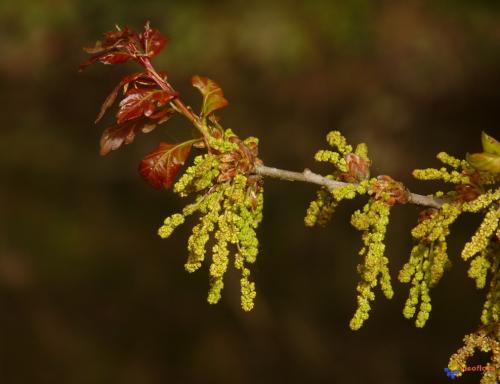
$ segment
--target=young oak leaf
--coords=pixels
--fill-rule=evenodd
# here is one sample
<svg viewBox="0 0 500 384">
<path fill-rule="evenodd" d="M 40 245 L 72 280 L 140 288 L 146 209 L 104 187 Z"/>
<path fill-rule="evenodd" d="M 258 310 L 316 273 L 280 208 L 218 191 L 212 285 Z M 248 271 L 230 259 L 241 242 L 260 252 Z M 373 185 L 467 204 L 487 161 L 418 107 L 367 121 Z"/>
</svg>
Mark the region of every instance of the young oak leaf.
<svg viewBox="0 0 500 384">
<path fill-rule="evenodd" d="M 120 103 L 118 112 L 116 116 L 118 124 L 143 116 L 148 117 L 153 115 L 157 109 L 163 106 L 176 97 L 179 94 L 165 90 L 145 88 L 130 88 L 126 93 L 124 98 Z"/>
<path fill-rule="evenodd" d="M 124 77 L 115 87 L 107 97 L 103 103 L 100 110 L 98 115 L 96 118 L 95 123 L 97 123 L 104 115 L 108 108 L 109 109 L 116 99 L 121 88 L 127 86 L 131 82 L 142 76 L 147 74 L 143 72 L 138 72 L 140 73 L 135 73 Z"/>
<path fill-rule="evenodd" d="M 479 171 L 489 172 L 490 173 L 496 174 L 500 173 L 500 156 L 492 153 L 482 152 L 483 153 L 466 154 L 466 160 L 471 166 Z"/>
<path fill-rule="evenodd" d="M 158 54 L 166 44 L 167 40 L 157 29 L 152 29 L 149 22 L 147 22 L 142 33 L 138 34 L 127 27 L 120 29 L 117 25 L 117 31 L 107 32 L 103 41 L 97 41 L 93 47 L 83 48 L 86 52 L 93 55 L 89 60 L 80 65 L 80 71 L 84 69 L 88 66 L 98 61 L 104 64 L 118 64 L 126 62 L 132 59 L 139 59 L 143 57 L 152 57 Z"/>
<path fill-rule="evenodd" d="M 166 37 L 162 36 L 159 30 L 150 28 L 150 24 L 151 23 L 147 22 L 144 27 L 143 32 L 139 36 L 145 56 L 152 57 L 158 54 L 162 50 L 165 45 L 167 41 Z"/>
<path fill-rule="evenodd" d="M 86 52 L 94 55 L 88 60 L 79 66 L 80 71 L 84 69 L 88 66 L 98 61 L 104 64 L 116 64 L 123 63 L 134 57 L 131 51 L 139 42 L 138 35 L 127 27 L 120 29 L 117 25 L 117 31 L 106 32 L 104 40 L 95 42 L 94 47 L 84 48 Z"/>
<path fill-rule="evenodd" d="M 353 153 L 346 154 L 346 160 L 348 172 L 340 175 L 341 179 L 345 181 L 353 183 L 369 179 L 370 175 L 370 161 L 362 158 L 358 155 Z"/>
<path fill-rule="evenodd" d="M 136 119 L 130 120 L 123 123 L 117 123 L 105 129 L 100 140 L 100 153 L 102 156 L 106 155 L 110 152 L 119 148 L 124 144 L 131 144 L 135 138 L 135 135 L 141 131 L 147 133 L 151 132 L 156 126 L 168 120 L 175 112 L 175 110 L 169 108 L 158 111 L 149 117 L 142 116 Z"/>
<path fill-rule="evenodd" d="M 201 112 L 202 116 L 206 117 L 216 110 L 224 107 L 228 105 L 228 101 L 224 97 L 222 89 L 213 81 L 205 77 L 196 75 L 192 77 L 192 85 L 199 89 L 199 90 L 203 96 L 203 103 Z"/>
<path fill-rule="evenodd" d="M 481 139 L 484 152 L 492 154 L 499 155 L 500 157 L 500 142 L 491 136 L 487 134 L 483 131 L 481 135 Z"/>
<path fill-rule="evenodd" d="M 115 87 L 107 97 L 103 103 L 100 110 L 95 122 L 96 123 L 103 117 L 105 113 L 112 105 L 115 101 L 122 87 L 125 94 L 131 84 L 137 88 L 138 86 L 149 87 L 154 87 L 157 85 L 155 80 L 151 79 L 150 75 L 145 72 L 139 72 L 123 77 L 122 79 Z M 165 72 L 159 72 L 160 76 L 166 81 L 167 76 Z"/>
<path fill-rule="evenodd" d="M 484 132 L 482 132 L 481 137 L 482 144 L 484 152 L 471 154 L 467 153 L 466 158 L 467 162 L 474 168 L 479 171 L 488 172 L 494 174 L 500 174 L 500 143 L 493 137 L 488 135 Z"/>
<path fill-rule="evenodd" d="M 177 144 L 160 143 L 158 147 L 141 161 L 139 168 L 140 175 L 155 189 L 159 189 L 163 186 L 168 189 L 172 186 L 175 178 L 181 167 L 185 162 L 188 157 L 195 140 L 191 140 Z"/>
</svg>

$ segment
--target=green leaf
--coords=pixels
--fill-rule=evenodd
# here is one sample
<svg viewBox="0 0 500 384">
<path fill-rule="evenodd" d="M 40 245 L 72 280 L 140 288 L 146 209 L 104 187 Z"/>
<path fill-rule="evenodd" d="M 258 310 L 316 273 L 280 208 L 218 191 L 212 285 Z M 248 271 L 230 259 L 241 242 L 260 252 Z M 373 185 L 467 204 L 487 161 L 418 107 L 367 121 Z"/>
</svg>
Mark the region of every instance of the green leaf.
<svg viewBox="0 0 500 384">
<path fill-rule="evenodd" d="M 472 167 L 480 171 L 488 172 L 493 173 L 500 173 L 500 156 L 492 153 L 483 152 L 481 153 L 467 154 L 466 159 Z"/>
<path fill-rule="evenodd" d="M 203 96 L 203 103 L 201 113 L 202 116 L 205 117 L 209 115 L 216 110 L 224 107 L 228 105 L 228 101 L 224 97 L 222 89 L 213 81 L 205 77 L 196 75 L 192 77 L 192 85 L 199 89 L 199 90 Z"/>
<path fill-rule="evenodd" d="M 484 152 L 491 154 L 500 155 L 500 143 L 496 139 L 491 136 L 490 136 L 483 131 L 481 135 L 482 144 Z"/>
</svg>

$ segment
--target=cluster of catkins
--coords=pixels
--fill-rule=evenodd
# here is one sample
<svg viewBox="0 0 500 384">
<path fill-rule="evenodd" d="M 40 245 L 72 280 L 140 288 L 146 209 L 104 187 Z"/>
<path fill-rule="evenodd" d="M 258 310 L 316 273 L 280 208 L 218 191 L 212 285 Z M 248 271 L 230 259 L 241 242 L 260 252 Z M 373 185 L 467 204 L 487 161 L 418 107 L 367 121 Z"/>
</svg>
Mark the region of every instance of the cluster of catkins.
<svg viewBox="0 0 500 384">
<path fill-rule="evenodd" d="M 482 325 L 477 332 L 464 337 L 465 346 L 450 358 L 449 369 L 458 371 L 458 377 L 466 368 L 467 360 L 477 349 L 484 352 L 491 352 L 491 359 L 483 373 L 482 384 L 497 383 L 500 379 L 500 312 L 500 190 L 498 186 L 500 179 L 500 144 L 494 139 L 483 132 L 482 139 L 484 152 L 467 156 L 467 160 L 461 160 L 441 151 L 436 157 L 445 165 L 438 169 L 431 168 L 413 171 L 414 177 L 421 180 L 437 180 L 455 185 L 453 189 L 446 193 L 440 191 L 434 194 L 437 199 L 441 198 L 443 203 L 437 210 L 432 208 L 422 211 L 417 225 L 412 231 L 412 236 L 416 242 L 412 250 L 409 261 L 404 265 L 399 275 L 400 281 L 412 284 L 403 312 L 405 317 L 412 318 L 418 310 L 415 326 L 423 327 L 430 314 L 431 308 L 429 290 L 439 282 L 445 269 L 451 265 L 447 252 L 447 238 L 450 232 L 450 226 L 464 213 L 484 214 L 482 222 L 470 240 L 465 245 L 461 254 L 463 260 L 470 260 L 468 274 L 475 282 L 477 288 L 485 288 L 489 277 L 489 287 L 481 316 Z"/>
<path fill-rule="evenodd" d="M 416 242 L 409 260 L 401 271 L 399 277 L 402 282 L 411 282 L 412 288 L 404 309 L 404 314 L 408 319 L 414 316 L 420 298 L 421 302 L 415 325 L 422 327 L 425 323 L 431 310 L 429 289 L 438 283 L 445 269 L 451 264 L 448 257 L 446 239 L 450 232 L 450 227 L 462 213 L 486 213 L 481 224 L 469 242 L 465 244 L 461 255 L 464 260 L 471 260 L 468 275 L 474 279 L 478 288 L 483 288 L 486 284 L 488 272 L 491 275 L 490 287 L 481 318 L 484 325 L 500 321 L 500 288 L 497 283 L 499 271 L 500 231 L 499 225 L 500 215 L 500 191 L 496 186 L 499 180 L 497 173 L 477 170 L 467 161 L 457 159 L 441 151 L 437 158 L 450 168 L 415 170 L 413 173 L 416 178 L 423 180 L 441 180 L 455 185 L 454 189 L 448 193 L 438 192 L 434 195 L 438 198 L 444 198 L 444 204 L 438 209 L 428 209 L 422 212 L 419 224 L 412 231 L 412 235 Z"/>
<path fill-rule="evenodd" d="M 483 143 L 484 153 L 468 155 L 467 160 L 459 160 L 443 152 L 436 157 L 446 166 L 439 169 L 414 170 L 413 176 L 421 180 L 438 180 L 455 185 L 453 189 L 446 193 L 438 191 L 434 195 L 435 201 L 440 201 L 439 208 L 427 208 L 421 212 L 418 223 L 411 233 L 415 243 L 408 261 L 399 272 L 399 281 L 412 284 L 403 312 L 406 318 L 416 317 L 415 326 L 424 327 L 431 310 L 430 289 L 438 283 L 444 272 L 451 264 L 447 252 L 447 238 L 450 233 L 450 226 L 464 213 L 485 213 L 483 220 L 476 232 L 463 248 L 462 259 L 471 260 L 468 275 L 475 280 L 477 288 L 484 288 L 489 280 L 489 288 L 481 317 L 483 325 L 478 332 L 466 337 L 466 346 L 450 359 L 450 369 L 464 368 L 468 357 L 473 354 L 475 348 L 492 352 L 491 366 L 498 367 L 500 330 L 500 191 L 497 186 L 500 180 L 498 142 L 483 133 Z M 323 187 L 317 192 L 317 197 L 309 206 L 305 219 L 306 226 L 326 225 L 340 201 L 366 194 L 370 196 L 364 208 L 354 212 L 351 218 L 351 224 L 362 233 L 363 247 L 359 253 L 363 260 L 357 267 L 361 278 L 357 288 L 357 309 L 349 324 L 352 329 L 359 329 L 369 315 L 370 303 L 375 297 L 373 290 L 379 284 L 387 299 L 393 296 L 384 241 L 391 208 L 396 203 L 407 203 L 411 196 L 402 184 L 387 176 L 369 177 L 370 162 L 365 144 L 359 144 L 354 151 L 338 131 L 328 133 L 327 141 L 335 150 L 322 150 L 316 153 L 315 160 L 331 163 L 335 169 L 327 178 L 348 183 L 333 189 Z M 490 383 L 491 373 L 483 376 L 483 383 Z M 499 377 L 493 372 L 494 381 Z"/>
<path fill-rule="evenodd" d="M 181 213 L 176 213 L 166 218 L 158 233 L 163 238 L 169 237 L 176 227 L 183 223 L 186 217 L 195 213 L 199 213 L 199 222 L 194 227 L 188 241 L 188 258 L 184 268 L 190 273 L 199 269 L 204 261 L 207 248 L 211 246 L 212 259 L 209 270 L 210 284 L 208 302 L 212 304 L 219 302 L 224 284 L 223 278 L 229 264 L 230 248 L 234 249 L 234 267 L 241 271 L 241 305 L 246 312 L 253 308 L 255 295 L 255 284 L 249 280 L 250 271 L 247 265 L 255 262 L 258 251 L 258 242 L 256 230 L 262 218 L 263 200 L 262 181 L 234 167 L 232 177 L 222 177 L 227 170 L 227 164 L 224 159 L 239 150 L 241 146 L 256 146 L 258 139 L 250 138 L 238 143 L 233 139 L 237 138 L 230 130 L 226 130 L 220 139 L 212 138 L 210 142 L 211 152 L 197 157 L 174 186 L 174 191 L 181 196 L 196 195 L 195 201 L 184 208 Z"/>
<path fill-rule="evenodd" d="M 352 174 L 354 179 L 360 183 L 356 184 L 351 184 L 331 190 L 324 188 L 320 189 L 317 193 L 317 198 L 311 202 L 306 214 L 305 220 L 305 225 L 311 227 L 317 225 L 324 226 L 330 221 L 331 217 L 340 201 L 347 199 L 352 199 L 358 194 L 366 194 L 368 185 L 369 171 L 370 159 L 369 161 L 367 146 L 363 143 L 359 144 L 353 153 L 352 145 L 348 145 L 346 139 L 337 131 L 331 131 L 326 138 L 330 146 L 334 147 L 338 151 L 324 150 L 318 151 L 315 156 L 315 161 L 328 162 L 334 166 L 334 171 L 326 177 L 333 180 L 345 180 Z M 354 170 L 354 163 L 359 164 L 356 170 Z"/>
<path fill-rule="evenodd" d="M 337 205 L 344 199 L 352 199 L 357 195 L 369 194 L 370 198 L 362 210 L 355 211 L 351 218 L 351 224 L 362 233 L 363 246 L 359 253 L 363 261 L 356 267 L 361 278 L 357 286 L 357 309 L 349 324 L 352 329 L 359 329 L 369 316 L 370 302 L 375 299 L 374 288 L 380 284 L 382 291 L 387 298 L 392 298 L 393 292 L 388 266 L 388 259 L 385 255 L 385 247 L 384 240 L 389 219 L 390 209 L 396 202 L 407 202 L 407 192 L 401 184 L 386 176 L 370 179 L 370 161 L 366 144 L 362 143 L 356 146 L 355 150 L 337 130 L 327 134 L 327 143 L 337 151 L 327 150 L 319 150 L 315 156 L 316 161 L 328 162 L 334 166 L 333 172 L 327 178 L 347 183 L 343 186 L 329 190 L 325 186 L 317 192 L 317 198 L 311 202 L 306 214 L 305 221 L 306 226 L 325 225 L 330 219 Z"/>
</svg>

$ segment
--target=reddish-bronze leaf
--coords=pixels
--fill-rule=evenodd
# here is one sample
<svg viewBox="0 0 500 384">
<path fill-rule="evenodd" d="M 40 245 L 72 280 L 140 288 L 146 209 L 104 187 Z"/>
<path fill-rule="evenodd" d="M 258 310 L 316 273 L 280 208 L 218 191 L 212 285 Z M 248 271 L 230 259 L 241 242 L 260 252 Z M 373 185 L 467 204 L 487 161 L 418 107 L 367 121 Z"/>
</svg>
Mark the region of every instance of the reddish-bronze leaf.
<svg viewBox="0 0 500 384">
<path fill-rule="evenodd" d="M 114 64 L 123 63 L 135 57 L 138 49 L 139 40 L 137 34 L 133 31 L 126 27 L 122 30 L 117 27 L 118 31 L 106 32 L 104 41 L 97 41 L 93 47 L 83 49 L 88 53 L 93 54 L 91 58 L 80 66 L 80 70 L 82 70 L 88 66 L 98 61 L 99 61 L 105 64 Z"/>
<path fill-rule="evenodd" d="M 140 131 L 147 133 L 151 132 L 158 125 L 168 120 L 176 111 L 172 109 L 168 108 L 157 112 L 149 118 L 145 117 L 141 117 L 136 119 L 127 121 L 123 123 L 117 123 L 105 129 L 101 137 L 100 144 L 100 154 L 104 156 L 110 152 L 119 148 L 124 144 L 130 144 L 134 139 L 136 134 Z"/>
<path fill-rule="evenodd" d="M 148 73 L 144 72 L 139 72 L 124 77 L 116 86 L 108 96 L 105 100 L 102 105 L 99 113 L 94 123 L 96 123 L 102 118 L 105 113 L 112 105 L 116 99 L 122 87 L 125 94 L 131 83 L 137 88 L 139 86 L 144 87 L 148 87 L 152 88 L 157 86 L 157 84 L 153 78 L 152 80 Z M 168 78 L 167 77 L 165 72 L 160 72 L 160 76 L 164 79 Z"/>
<path fill-rule="evenodd" d="M 98 61 L 104 64 L 112 65 L 115 64 L 119 64 L 124 63 L 133 58 L 128 52 L 124 52 L 113 49 L 108 52 L 100 53 L 94 55 L 88 60 L 79 66 L 79 72 Z"/>
<path fill-rule="evenodd" d="M 155 79 L 151 77 L 150 73 L 145 73 L 145 74 L 134 81 L 134 85 L 137 87 L 142 87 L 157 88 L 158 84 Z M 164 71 L 159 71 L 158 73 L 163 81 L 166 81 L 167 77 L 167 73 Z"/>
<path fill-rule="evenodd" d="M 168 40 L 156 29 L 150 29 L 150 22 L 146 22 L 143 32 L 139 36 L 144 52 L 148 57 L 152 57 L 158 54 L 162 50 Z"/>
<path fill-rule="evenodd" d="M 370 161 L 363 158 L 353 153 L 346 154 L 346 161 L 348 169 L 347 175 L 342 175 L 342 179 L 349 182 L 357 182 L 369 179 L 370 175 Z"/>
<path fill-rule="evenodd" d="M 163 186 L 167 189 L 171 187 L 178 172 L 188 157 L 194 140 L 190 140 L 179 144 L 160 143 L 159 147 L 144 158 L 141 162 L 139 168 L 140 175 L 153 187 L 157 189 L 161 188 Z"/>
<path fill-rule="evenodd" d="M 178 95 L 169 91 L 145 88 L 130 88 L 126 93 L 125 97 L 119 104 L 120 108 L 116 116 L 118 124 L 130 120 L 143 116 L 149 117 L 153 115 L 157 109 L 163 106 Z"/>
<path fill-rule="evenodd" d="M 157 111 L 149 117 L 149 120 L 151 120 L 155 122 L 155 124 L 160 124 L 167 121 L 176 111 L 172 108 L 165 108 L 167 109 L 162 109 Z M 145 132 L 150 132 L 150 130 L 141 129 Z"/>
<path fill-rule="evenodd" d="M 391 206 L 395 205 L 396 203 L 405 204 L 409 201 L 409 192 L 402 183 L 395 180 L 389 176 L 385 175 L 381 175 L 377 177 L 377 181 L 369 188 L 368 193 L 370 195 L 374 195 L 375 199 L 383 198 L 385 203 Z M 387 196 L 383 196 L 384 193 Z"/>
<path fill-rule="evenodd" d="M 102 44 L 100 44 L 103 49 L 122 48 L 126 48 L 129 44 L 136 45 L 138 41 L 138 36 L 136 32 L 130 29 L 126 26 L 122 29 L 116 25 L 116 31 L 105 32 L 105 38 Z M 97 51 L 93 53 L 98 53 Z"/>
<path fill-rule="evenodd" d="M 80 66 L 80 71 L 88 66 L 98 61 L 105 64 L 116 64 L 123 63 L 131 59 L 139 59 L 145 57 L 152 57 L 158 54 L 165 45 L 167 40 L 163 37 L 159 31 L 150 27 L 149 22 L 147 22 L 142 33 L 138 34 L 127 27 L 121 29 L 117 27 L 117 31 L 107 32 L 103 41 L 97 41 L 93 47 L 83 48 L 87 53 L 92 54 L 91 58 Z"/>
<path fill-rule="evenodd" d="M 146 76 L 146 74 L 142 72 L 138 73 L 135 73 L 131 75 L 125 76 L 115 87 L 105 100 L 102 105 L 99 113 L 95 121 L 96 124 L 103 116 L 108 109 L 109 109 L 116 99 L 121 88 L 127 86 L 131 82 L 137 79 L 142 76 Z"/>
<path fill-rule="evenodd" d="M 103 63 L 104 64 L 111 65 L 124 63 L 128 61 L 131 57 L 128 53 L 122 52 L 111 52 L 113 53 L 108 53 L 99 57 L 99 61 Z"/>
<path fill-rule="evenodd" d="M 469 202 L 474 200 L 479 196 L 480 196 L 482 192 L 480 187 L 476 185 L 472 185 L 462 184 L 461 185 L 457 185 L 455 188 L 458 193 L 457 200 L 463 202 Z"/>
<path fill-rule="evenodd" d="M 203 116 L 207 116 L 216 110 L 224 107 L 228 105 L 228 101 L 224 97 L 222 89 L 213 81 L 205 77 L 196 75 L 192 77 L 192 85 L 200 90 L 203 96 L 203 103 L 201 113 Z"/>
<path fill-rule="evenodd" d="M 106 155 L 110 152 L 119 148 L 124 144 L 130 144 L 134 139 L 136 134 L 140 128 L 141 122 L 136 120 L 134 121 L 130 121 L 123 124 L 115 124 L 105 129 L 101 137 L 100 142 L 100 153 L 102 156 Z"/>
</svg>

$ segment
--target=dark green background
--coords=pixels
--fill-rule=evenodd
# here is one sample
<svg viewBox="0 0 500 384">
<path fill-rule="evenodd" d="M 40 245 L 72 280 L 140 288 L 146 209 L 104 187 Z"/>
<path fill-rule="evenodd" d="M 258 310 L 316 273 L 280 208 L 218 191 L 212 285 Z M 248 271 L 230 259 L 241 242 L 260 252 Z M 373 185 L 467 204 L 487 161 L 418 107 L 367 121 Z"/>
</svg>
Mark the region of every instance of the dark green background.
<svg viewBox="0 0 500 384">
<path fill-rule="evenodd" d="M 208 275 L 206 267 L 192 276 L 183 271 L 189 224 L 163 242 L 155 233 L 162 220 L 186 203 L 168 191 L 152 191 L 137 174 L 137 163 L 162 140 L 178 140 L 193 133 L 186 121 L 175 117 L 169 124 L 103 159 L 98 154 L 98 140 L 109 119 L 95 127 L 92 122 L 104 97 L 123 74 L 137 70 L 132 63 L 115 68 L 96 66 L 79 75 L 75 68 L 86 58 L 80 47 L 91 44 L 116 23 L 140 29 L 147 19 L 172 39 L 154 65 L 169 72 L 171 81 L 187 102 L 198 108 L 200 95 L 188 85 L 192 74 L 208 75 L 222 86 L 231 106 L 220 113 L 223 123 L 243 137 L 254 135 L 261 138 L 261 156 L 266 164 L 293 170 L 309 167 L 322 172 L 328 170 L 311 159 L 316 150 L 325 147 L 324 136 L 329 130 L 340 129 L 352 143 L 368 142 L 375 174 L 386 173 L 425 194 L 440 186 L 412 181 L 411 169 L 439 165 L 433 156 L 442 149 L 458 156 L 479 149 L 480 130 L 494 134 L 500 124 L 500 9 L 498 1 L 189 1 L 1 0 L 0 5 L 0 383 L 123 383 L 449 383 L 442 369 L 465 335 L 477 327 L 484 295 L 466 275 L 466 266 L 458 255 L 480 218 L 462 218 L 453 228 L 449 250 L 454 266 L 432 292 L 434 310 L 425 329 L 417 329 L 400 314 L 409 288 L 395 281 L 395 298 L 389 302 L 378 292 L 369 321 L 356 333 L 347 327 L 355 306 L 359 235 L 349 224 L 349 214 L 364 203 L 362 199 L 342 205 L 327 229 L 306 229 L 302 218 L 316 188 L 312 186 L 266 179 L 265 218 L 259 230 L 260 254 L 253 270 L 258 292 L 255 310 L 248 314 L 239 309 L 238 274 L 229 272 L 221 304 L 207 305 Z M 393 279 L 408 256 L 412 245 L 409 233 L 419 212 L 415 206 L 395 207 L 387 239 Z M 478 374 L 467 373 L 461 383 L 479 382 Z M 485 355 L 474 362 L 484 363 Z"/>
</svg>

